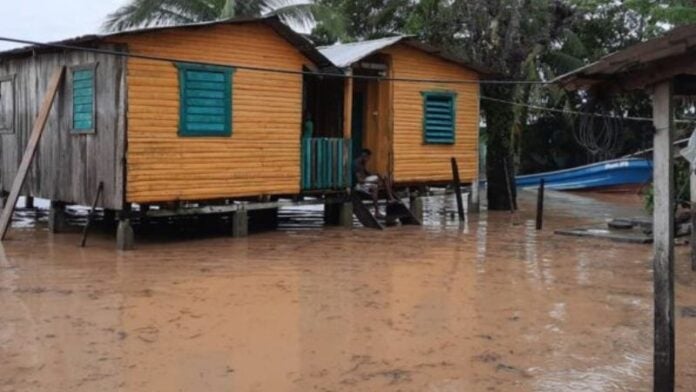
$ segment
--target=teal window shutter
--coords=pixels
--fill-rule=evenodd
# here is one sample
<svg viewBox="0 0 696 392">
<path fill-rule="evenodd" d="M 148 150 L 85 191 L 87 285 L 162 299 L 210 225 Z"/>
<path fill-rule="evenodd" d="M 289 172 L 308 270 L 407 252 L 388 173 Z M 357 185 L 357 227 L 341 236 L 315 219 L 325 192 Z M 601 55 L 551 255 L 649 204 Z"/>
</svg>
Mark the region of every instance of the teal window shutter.
<svg viewBox="0 0 696 392">
<path fill-rule="evenodd" d="M 72 69 L 72 128 L 73 133 L 91 133 L 95 131 L 95 68 L 91 66 L 87 68 L 82 67 Z"/>
<path fill-rule="evenodd" d="M 232 79 L 235 69 L 228 67 L 205 66 L 185 63 L 178 64 L 180 84 L 180 112 L 179 135 L 184 136 L 230 136 L 232 132 Z"/>
<path fill-rule="evenodd" d="M 427 144 L 454 144 L 456 133 L 456 93 L 450 92 L 423 92 L 423 126 L 424 142 Z"/>
</svg>

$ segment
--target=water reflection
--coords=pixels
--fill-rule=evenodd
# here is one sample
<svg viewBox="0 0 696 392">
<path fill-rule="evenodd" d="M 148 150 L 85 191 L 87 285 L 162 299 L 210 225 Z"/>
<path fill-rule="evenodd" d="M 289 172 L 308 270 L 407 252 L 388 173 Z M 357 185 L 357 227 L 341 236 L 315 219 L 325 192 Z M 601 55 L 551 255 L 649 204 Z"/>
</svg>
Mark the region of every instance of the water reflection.
<svg viewBox="0 0 696 392">
<path fill-rule="evenodd" d="M 425 203 L 426 226 L 393 228 L 381 232 L 359 229 L 321 228 L 321 211 L 282 211 L 281 230 L 238 240 L 216 235 L 169 242 L 142 240 L 134 253 L 113 252 L 113 239 L 108 233 L 94 233 L 88 249 L 77 249 L 79 234 L 49 235 L 40 217 L 36 229 L 15 230 L 0 259 L 0 391 L 139 391 L 143 390 L 282 391 L 482 391 L 649 390 L 651 333 L 649 247 L 558 237 L 551 235 L 553 228 L 601 220 L 616 204 L 584 200 L 577 205 L 590 207 L 580 215 L 564 198 L 551 192 L 545 231 L 536 232 L 532 219 L 533 195 L 522 195 L 519 225 L 513 225 L 507 212 L 482 213 L 461 224 L 452 214 L 453 200 L 435 196 Z M 628 213 L 639 213 L 638 207 L 622 206 Z"/>
</svg>

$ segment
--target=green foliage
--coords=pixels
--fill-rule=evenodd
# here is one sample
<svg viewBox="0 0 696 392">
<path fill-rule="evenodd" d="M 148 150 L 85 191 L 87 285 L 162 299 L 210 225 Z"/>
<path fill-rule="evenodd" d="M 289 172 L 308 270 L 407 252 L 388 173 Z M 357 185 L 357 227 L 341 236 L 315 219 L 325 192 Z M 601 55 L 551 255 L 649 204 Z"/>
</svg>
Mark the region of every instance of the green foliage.
<svg viewBox="0 0 696 392">
<path fill-rule="evenodd" d="M 126 5 L 118 9 L 107 17 L 103 27 L 106 31 L 120 31 L 133 28 L 166 25 L 172 25 L 203 22 L 236 17 L 255 17 L 274 14 L 279 15 L 287 21 L 306 25 L 312 22 L 316 6 L 310 3 L 300 3 L 290 0 L 136 0 L 131 0 Z"/>
<path fill-rule="evenodd" d="M 674 164 L 674 183 L 676 199 L 679 204 L 690 200 L 690 165 L 685 159 L 677 159 Z M 651 185 L 647 190 L 644 197 L 644 205 L 647 212 L 652 213 L 654 204 L 654 189 Z"/>
<path fill-rule="evenodd" d="M 319 44 L 326 45 L 339 41 L 343 42 L 379 38 L 396 34 L 403 32 L 412 4 L 411 0 L 315 0 L 314 4 L 321 8 L 315 13 L 316 25 L 311 34 L 313 40 Z"/>
</svg>

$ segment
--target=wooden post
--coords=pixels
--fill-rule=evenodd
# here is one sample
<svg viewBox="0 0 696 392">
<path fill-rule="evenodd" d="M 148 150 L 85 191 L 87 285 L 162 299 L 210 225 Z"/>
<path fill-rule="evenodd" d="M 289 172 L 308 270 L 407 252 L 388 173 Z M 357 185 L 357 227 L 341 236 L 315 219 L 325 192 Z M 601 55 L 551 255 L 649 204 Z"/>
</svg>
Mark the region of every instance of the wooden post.
<svg viewBox="0 0 696 392">
<path fill-rule="evenodd" d="M 26 196 L 25 199 L 25 208 L 28 209 L 34 209 L 35 207 L 34 198 L 31 196 Z"/>
<path fill-rule="evenodd" d="M 662 81 L 655 86 L 653 93 L 653 118 L 655 130 L 653 160 L 654 176 L 654 297 L 654 391 L 673 391 L 675 382 L 674 287 L 674 204 L 673 163 L 673 124 L 672 81 Z"/>
<path fill-rule="evenodd" d="M 349 71 L 348 77 L 344 80 L 344 96 L 343 129 L 343 137 L 345 142 L 344 147 L 344 181 L 347 189 L 350 189 L 352 180 L 352 163 L 353 159 L 352 146 L 352 127 L 353 97 L 354 87 L 352 75 L 352 71 Z"/>
<path fill-rule="evenodd" d="M 692 271 L 696 271 L 696 202 L 691 201 L 690 206 L 690 220 L 691 224 L 690 241 L 690 250 L 691 267 Z"/>
<path fill-rule="evenodd" d="M 690 195 L 691 229 L 690 246 L 691 248 L 691 265 L 692 271 L 696 271 L 696 173 L 694 170 L 696 169 L 696 165 L 692 165 L 690 169 L 691 170 L 690 179 Z"/>
<path fill-rule="evenodd" d="M 542 230 L 543 226 L 543 219 L 544 201 L 545 185 L 545 181 L 542 177 L 538 190 L 537 206 L 536 223 L 536 230 Z"/>
<path fill-rule="evenodd" d="M 470 197 L 470 211 L 474 213 L 480 212 L 480 181 L 477 175 L 472 182 Z"/>
<path fill-rule="evenodd" d="M 452 157 L 451 161 L 453 180 L 453 185 L 455 193 L 457 205 L 458 213 L 460 220 L 465 220 L 465 215 L 463 202 L 461 190 L 461 186 L 458 166 L 456 158 Z"/>
<path fill-rule="evenodd" d="M 134 232 L 131 223 L 132 211 L 132 207 L 130 203 L 127 203 L 124 207 L 124 209 L 119 212 L 119 219 L 116 236 L 117 249 L 120 250 L 125 251 L 134 249 L 135 245 L 134 238 Z"/>
<path fill-rule="evenodd" d="M 343 124 L 343 137 L 346 139 L 350 139 L 352 135 L 352 122 L 353 100 L 353 92 L 354 88 L 353 84 L 352 71 L 349 71 L 348 76 L 344 82 L 344 101 Z"/>
<path fill-rule="evenodd" d="M 49 83 L 47 92 L 43 99 L 39 113 L 34 123 L 30 138 L 15 178 L 14 178 L 9 197 L 0 217 L 0 240 L 4 240 L 6 236 L 19 195 L 45 127 L 53 102 L 64 76 L 65 71 L 65 67 L 61 67 L 53 75 Z"/>
<path fill-rule="evenodd" d="M 50 206 L 48 220 L 48 228 L 51 233 L 59 233 L 67 231 L 69 227 L 65 210 L 66 204 L 62 202 L 55 201 L 51 201 Z"/>
<path fill-rule="evenodd" d="M 235 238 L 247 237 L 248 233 L 248 212 L 245 203 L 242 203 L 237 211 L 234 212 L 232 216 L 232 236 Z"/>
<path fill-rule="evenodd" d="M 87 235 L 92 222 L 94 218 L 96 207 L 98 203 L 100 197 L 103 191 L 103 186 L 105 185 L 101 181 L 98 186 L 97 192 L 91 209 L 87 217 L 87 221 L 83 230 L 81 244 L 81 248 L 86 246 Z"/>
</svg>

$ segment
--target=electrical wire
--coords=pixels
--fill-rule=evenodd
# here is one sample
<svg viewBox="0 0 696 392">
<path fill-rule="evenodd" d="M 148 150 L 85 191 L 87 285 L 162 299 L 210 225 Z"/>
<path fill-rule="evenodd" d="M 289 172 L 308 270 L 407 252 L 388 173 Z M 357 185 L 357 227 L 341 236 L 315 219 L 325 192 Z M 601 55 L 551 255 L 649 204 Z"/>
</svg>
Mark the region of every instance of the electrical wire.
<svg viewBox="0 0 696 392">
<path fill-rule="evenodd" d="M 643 117 L 609 115 L 598 113 L 589 113 L 578 111 L 562 109 L 551 108 L 528 104 L 524 103 L 505 100 L 484 96 L 480 96 L 480 99 L 485 100 L 517 106 L 525 107 L 536 110 L 552 112 L 561 114 L 565 114 L 581 116 L 600 117 L 614 119 L 619 119 L 637 121 L 646 121 L 653 122 L 653 118 Z M 675 123 L 687 124 L 696 123 L 696 119 L 692 120 L 675 119 Z"/>
<path fill-rule="evenodd" d="M 463 84 L 518 85 L 549 85 L 554 83 L 549 81 L 517 80 L 460 79 L 432 79 L 398 78 L 364 75 L 353 75 L 340 72 L 323 72 L 252 66 L 248 66 L 223 63 L 194 60 L 142 54 L 112 50 L 92 48 L 56 43 L 47 43 L 22 39 L 0 36 L 0 41 L 30 45 L 47 48 L 81 51 L 99 54 L 171 63 L 179 62 L 207 66 L 230 67 L 243 70 L 258 72 L 314 76 L 321 77 L 331 77 L 349 79 L 386 81 L 413 83 Z"/>
<path fill-rule="evenodd" d="M 30 45 L 47 48 L 81 51 L 98 54 L 171 63 L 186 63 L 206 66 L 231 67 L 247 71 L 323 77 L 331 77 L 349 79 L 386 81 L 414 83 L 461 84 L 476 84 L 521 85 L 538 85 L 543 86 L 555 84 L 549 81 L 520 80 L 461 79 L 457 80 L 451 79 L 443 79 L 392 78 L 379 76 L 360 75 L 332 72 L 322 72 L 306 70 L 294 70 L 277 68 L 239 65 L 177 58 L 142 54 L 112 50 L 92 48 L 58 43 L 50 43 L 0 36 L 0 41 Z M 552 108 L 504 100 L 480 95 L 480 99 L 501 103 L 525 107 L 535 110 L 582 116 L 613 118 L 619 118 L 624 120 L 645 121 L 653 122 L 653 118 L 625 116 L 614 116 L 597 113 L 586 113 L 578 111 Z M 690 123 L 695 121 L 681 120 L 676 121 Z"/>
</svg>

